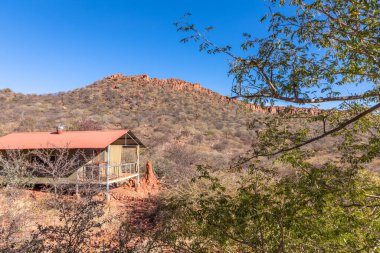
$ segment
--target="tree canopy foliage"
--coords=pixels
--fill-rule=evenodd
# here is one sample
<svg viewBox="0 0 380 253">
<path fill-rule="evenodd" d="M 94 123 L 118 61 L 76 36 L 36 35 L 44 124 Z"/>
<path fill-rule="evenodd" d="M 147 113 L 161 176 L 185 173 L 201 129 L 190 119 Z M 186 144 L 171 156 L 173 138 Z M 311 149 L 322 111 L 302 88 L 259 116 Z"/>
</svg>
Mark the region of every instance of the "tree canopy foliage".
<svg viewBox="0 0 380 253">
<path fill-rule="evenodd" d="M 231 57 L 229 74 L 234 75 L 233 96 L 264 105 L 281 101 L 299 104 L 308 104 L 341 101 L 340 107 L 329 110 L 320 110 L 316 116 L 302 114 L 271 116 L 264 123 L 266 128 L 256 129 L 259 119 L 253 119 L 250 126 L 256 133 L 252 147 L 245 155 L 237 157 L 231 168 L 240 175 L 237 181 L 226 182 L 215 169 L 204 166 L 199 167 L 201 174 L 194 184 L 204 184 L 205 191 L 182 193 L 169 197 L 172 209 L 176 211 L 169 229 L 176 235 L 173 240 L 175 244 L 199 252 L 378 252 L 380 248 L 380 176 L 368 170 L 366 165 L 380 158 L 379 110 L 380 3 L 376 0 L 344 0 L 282 1 L 272 0 L 272 7 L 279 11 L 269 13 L 261 22 L 269 22 L 268 37 L 256 38 L 246 32 L 241 47 L 244 52 L 243 56 L 236 55 L 231 46 L 219 47 L 204 34 L 212 29 L 207 27 L 203 33 L 184 19 L 177 23 L 178 30 L 190 33 L 182 42 L 195 41 L 200 44 L 200 50 L 210 54 L 223 53 Z M 327 135 L 334 137 L 334 142 L 322 151 L 306 145 L 312 142 L 323 142 Z M 312 122 L 322 122 L 319 129 L 310 128 Z"/>
<path fill-rule="evenodd" d="M 183 20 L 177 23 L 178 30 L 192 33 L 182 42 L 193 40 L 200 42 L 200 50 L 211 54 L 222 53 L 229 55 L 232 59 L 229 72 L 235 79 L 233 90 L 237 97 L 242 97 L 258 102 L 265 102 L 279 100 L 301 104 L 354 100 L 364 98 L 373 98 L 376 102 L 379 96 L 380 66 L 380 23 L 379 19 L 380 3 L 375 0 L 352 1 L 340 0 L 317 0 L 313 1 L 295 0 L 271 0 L 274 5 L 286 6 L 287 12 L 280 8 L 278 12 L 270 13 L 262 18 L 262 22 L 269 19 L 268 37 L 256 38 L 248 33 L 244 33 L 244 40 L 240 47 L 246 52 L 242 55 L 235 55 L 231 46 L 220 47 L 211 41 L 194 25 Z M 358 85 L 363 92 L 359 94 L 342 94 L 340 86 L 351 86 Z M 207 27 L 204 32 L 211 31 Z"/>
</svg>

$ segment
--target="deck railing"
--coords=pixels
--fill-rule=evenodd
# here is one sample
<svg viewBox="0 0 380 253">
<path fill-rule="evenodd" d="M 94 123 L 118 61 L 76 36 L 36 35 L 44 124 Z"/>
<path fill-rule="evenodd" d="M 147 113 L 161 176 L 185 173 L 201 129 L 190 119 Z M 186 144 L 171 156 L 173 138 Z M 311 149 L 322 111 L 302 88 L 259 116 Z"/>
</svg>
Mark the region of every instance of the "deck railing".
<svg viewBox="0 0 380 253">
<path fill-rule="evenodd" d="M 78 175 L 78 179 L 84 181 L 107 181 L 107 165 L 105 162 L 104 164 L 94 165 L 85 165 L 81 171 Z M 130 176 L 138 173 L 137 167 L 137 163 L 124 163 L 122 164 L 110 164 L 109 167 L 108 180 L 111 180 Z"/>
</svg>

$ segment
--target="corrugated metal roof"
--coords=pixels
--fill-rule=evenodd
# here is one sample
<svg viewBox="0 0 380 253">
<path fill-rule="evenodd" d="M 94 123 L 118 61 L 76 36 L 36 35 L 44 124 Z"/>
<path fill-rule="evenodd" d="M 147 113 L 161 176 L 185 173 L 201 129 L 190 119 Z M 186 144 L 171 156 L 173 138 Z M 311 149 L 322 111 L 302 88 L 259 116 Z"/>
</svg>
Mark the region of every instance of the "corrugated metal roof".
<svg viewBox="0 0 380 253">
<path fill-rule="evenodd" d="M 125 129 L 121 130 L 112 130 L 90 131 L 63 131 L 62 133 L 52 132 L 17 132 L 9 134 L 0 138 L 0 150 L 29 149 L 45 149 L 58 148 L 81 149 L 103 149 L 124 135 L 128 133 L 132 134 L 134 136 L 129 130 Z M 142 146 L 144 145 L 136 138 L 136 141 Z"/>
</svg>

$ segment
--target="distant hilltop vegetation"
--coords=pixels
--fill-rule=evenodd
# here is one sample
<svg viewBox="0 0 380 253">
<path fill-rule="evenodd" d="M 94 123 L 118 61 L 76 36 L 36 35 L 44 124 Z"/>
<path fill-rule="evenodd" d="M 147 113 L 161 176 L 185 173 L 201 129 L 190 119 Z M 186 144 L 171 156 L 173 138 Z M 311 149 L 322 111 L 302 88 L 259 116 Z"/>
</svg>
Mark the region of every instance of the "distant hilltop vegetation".
<svg viewBox="0 0 380 253">
<path fill-rule="evenodd" d="M 113 82 L 112 88 L 116 89 L 120 88 L 118 83 L 121 81 L 130 81 L 142 85 L 148 84 L 152 84 L 161 87 L 167 87 L 171 88 L 175 90 L 192 91 L 198 92 L 207 96 L 214 100 L 230 103 L 234 103 L 243 106 L 248 109 L 255 112 L 269 113 L 274 114 L 281 112 L 294 113 L 305 113 L 311 115 L 318 115 L 320 112 L 320 110 L 315 108 L 306 108 L 278 106 L 261 106 L 244 102 L 236 99 L 232 99 L 226 96 L 220 94 L 209 89 L 203 87 L 198 83 L 192 83 L 185 81 L 179 79 L 173 78 L 164 79 L 152 78 L 148 75 L 144 74 L 142 75 L 128 76 L 121 74 L 114 74 L 105 78 Z"/>
</svg>

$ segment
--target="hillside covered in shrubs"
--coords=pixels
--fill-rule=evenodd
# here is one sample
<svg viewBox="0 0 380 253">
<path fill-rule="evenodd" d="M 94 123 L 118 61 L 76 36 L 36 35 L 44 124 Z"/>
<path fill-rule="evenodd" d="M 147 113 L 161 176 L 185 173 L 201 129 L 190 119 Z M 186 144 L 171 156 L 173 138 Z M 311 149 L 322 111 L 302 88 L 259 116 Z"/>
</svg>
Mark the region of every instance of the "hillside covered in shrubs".
<svg viewBox="0 0 380 253">
<path fill-rule="evenodd" d="M 143 155 L 143 159 L 151 159 L 154 165 L 156 172 L 161 176 L 177 174 L 179 176 L 184 169 L 188 169 L 199 163 L 208 163 L 214 166 L 226 166 L 232 157 L 248 149 L 251 143 L 252 133 L 247 126 L 252 119 L 263 117 L 269 113 L 262 111 L 255 111 L 246 107 L 243 103 L 230 101 L 221 95 L 192 84 L 176 79 L 150 79 L 147 75 L 130 77 L 119 75 L 114 75 L 82 88 L 60 93 L 39 95 L 14 93 L 9 89 L 0 90 L 1 111 L 0 120 L 0 134 L 2 135 L 15 131 L 53 131 L 58 124 L 63 124 L 67 130 L 81 130 L 125 128 L 133 130 L 142 140 L 147 147 Z"/>
</svg>

